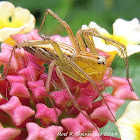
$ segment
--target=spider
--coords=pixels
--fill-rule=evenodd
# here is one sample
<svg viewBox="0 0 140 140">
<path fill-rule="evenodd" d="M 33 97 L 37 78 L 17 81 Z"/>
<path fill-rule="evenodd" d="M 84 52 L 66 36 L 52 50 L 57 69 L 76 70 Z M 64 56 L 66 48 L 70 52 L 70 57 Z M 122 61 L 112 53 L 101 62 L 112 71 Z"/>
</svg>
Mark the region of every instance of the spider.
<svg viewBox="0 0 140 140">
<path fill-rule="evenodd" d="M 76 38 L 74 35 L 70 26 L 52 11 L 48 8 L 46 11 L 39 30 L 40 32 L 44 24 L 46 18 L 48 14 L 52 16 L 66 29 L 67 33 L 69 36 L 72 43 L 72 47 L 66 44 L 58 42 L 53 41 L 48 38 L 44 38 L 44 40 L 31 41 L 23 42 L 24 43 L 14 45 L 14 50 L 13 48 L 12 55 L 14 52 L 15 48 L 18 48 L 23 47 L 25 50 L 41 60 L 49 64 L 48 77 L 47 81 L 46 82 L 46 91 L 49 92 L 50 85 L 50 81 L 52 76 L 52 71 L 55 66 L 55 68 L 56 72 L 61 81 L 68 93 L 74 106 L 78 109 L 80 113 L 81 113 L 94 125 L 98 132 L 100 132 L 99 131 L 96 125 L 91 121 L 90 117 L 83 112 L 73 97 L 71 92 L 64 78 L 63 74 L 64 74 L 78 82 L 83 83 L 89 81 L 91 84 L 102 98 L 106 104 L 106 105 L 114 119 L 115 120 L 116 120 L 110 109 L 103 96 L 96 85 L 96 83 L 100 83 L 102 80 L 105 74 L 107 68 L 106 65 L 106 61 L 104 56 L 100 55 L 97 51 L 93 41 L 92 36 L 98 37 L 103 39 L 107 44 L 109 44 L 113 45 L 118 48 L 123 56 L 125 63 L 127 74 L 127 78 L 126 78 L 130 86 L 131 90 L 133 89 L 130 83 L 129 78 L 128 59 L 125 45 L 108 37 L 106 37 L 98 33 L 99 32 L 95 29 L 88 29 L 84 30 L 80 29 L 76 34 Z M 89 49 L 89 51 L 87 51 L 86 45 Z M 54 103 L 53 102 L 51 98 L 50 99 L 52 104 Z M 13 56 L 11 55 L 10 59 Z M 50 44 L 52 45 L 47 45 Z"/>
</svg>

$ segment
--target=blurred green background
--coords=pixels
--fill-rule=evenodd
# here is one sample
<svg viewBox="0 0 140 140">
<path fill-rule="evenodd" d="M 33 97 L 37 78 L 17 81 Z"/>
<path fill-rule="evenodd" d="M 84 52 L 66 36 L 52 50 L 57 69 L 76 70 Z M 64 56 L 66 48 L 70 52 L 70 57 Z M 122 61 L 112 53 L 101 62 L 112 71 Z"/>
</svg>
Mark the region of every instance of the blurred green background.
<svg viewBox="0 0 140 140">
<path fill-rule="evenodd" d="M 37 22 L 36 28 L 39 28 L 39 26 L 42 20 L 46 9 L 48 8 L 52 10 L 69 24 L 75 34 L 79 29 L 80 29 L 83 24 L 87 24 L 87 25 L 91 22 L 89 21 L 94 21 L 102 27 L 103 27 L 111 33 L 112 33 L 112 25 L 117 18 L 122 18 L 127 20 L 131 20 L 136 17 L 140 20 L 140 0 L 9 0 L 16 6 L 18 6 L 29 9 L 32 14 L 36 17 L 36 24 Z M 140 97 L 140 65 L 140 54 L 138 53 L 128 58 L 130 59 L 129 60 L 130 70 L 130 76 L 133 80 L 133 86 L 135 91 L 138 95 Z M 44 26 L 42 32 L 47 35 L 58 34 L 65 36 L 66 36 L 66 32 L 62 26 L 55 20 L 50 16 L 48 16 Z M 116 57 L 114 62 L 112 66 L 114 71 L 114 75 L 117 76 L 126 77 L 125 65 L 124 64 L 121 58 L 117 57 Z M 109 132 L 117 132 L 117 129 L 114 124 L 110 123 L 107 126 L 102 129 L 103 134 L 104 133 Z M 121 107 L 117 113 L 117 118 L 123 113 L 125 108 L 129 101 L 124 104 L 126 105 Z M 111 89 L 106 89 L 106 92 L 111 92 Z M 119 137 L 119 134 L 116 136 L 114 137 Z"/>
<path fill-rule="evenodd" d="M 44 14 L 46 9 L 48 8 L 52 10 L 69 24 L 75 33 L 79 29 L 80 29 L 83 24 L 89 24 L 90 21 L 94 21 L 98 23 L 98 24 L 106 29 L 111 32 L 112 30 L 112 23 L 118 18 L 122 18 L 127 20 L 131 20 L 135 17 L 140 18 L 140 1 L 138 0 L 8 0 L 11 2 L 16 6 L 20 6 L 29 9 L 34 16 L 36 17 L 37 25 L 39 26 Z M 56 24 L 58 22 L 54 21 L 52 17 L 48 17 L 45 27 L 50 29 L 52 29 L 48 31 L 52 34 L 59 33 L 63 32 L 61 33 L 65 34 L 61 28 L 58 24 L 54 26 L 55 22 Z M 43 32 L 45 33 L 45 28 Z"/>
</svg>

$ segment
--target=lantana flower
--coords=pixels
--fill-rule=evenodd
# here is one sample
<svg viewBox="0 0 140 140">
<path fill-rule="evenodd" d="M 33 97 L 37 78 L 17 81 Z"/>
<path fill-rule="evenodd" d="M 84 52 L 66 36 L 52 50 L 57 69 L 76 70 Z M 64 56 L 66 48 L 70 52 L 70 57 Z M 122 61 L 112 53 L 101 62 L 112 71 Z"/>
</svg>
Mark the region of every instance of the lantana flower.
<svg viewBox="0 0 140 140">
<path fill-rule="evenodd" d="M 15 43 L 10 37 L 10 35 L 20 33 L 26 33 L 32 30 L 35 26 L 35 19 L 33 15 L 31 14 L 29 10 L 20 7 L 16 7 L 11 3 L 7 1 L 1 1 L 0 4 L 0 42 L 5 42 L 12 45 Z"/>
<path fill-rule="evenodd" d="M 128 83 L 125 78 L 115 77 L 111 76 L 107 71 L 100 85 L 95 85 L 99 89 L 99 93 L 95 89 L 88 81 L 85 83 L 80 83 L 65 75 L 63 75 L 74 99 L 82 110 L 85 115 L 79 112 L 74 106 L 67 92 L 56 73 L 55 68 L 53 69 L 52 76 L 50 83 L 50 91 L 46 93 L 46 83 L 48 75 L 45 71 L 44 62 L 27 52 L 22 48 L 15 49 L 14 54 L 10 55 L 13 49 L 12 43 L 22 43 L 23 41 L 36 40 L 43 40 L 42 38 L 35 29 L 30 31 L 34 26 L 34 17 L 30 14 L 28 10 L 20 8 L 15 8 L 10 2 L 1 2 L 0 5 L 2 8 L 6 5 L 6 14 L 2 13 L 1 30 L 3 35 L 2 39 L 10 44 L 2 43 L 1 45 L 0 60 L 0 65 L 4 65 L 3 73 L 6 74 L 6 78 L 2 80 L 2 74 L 0 74 L 0 123 L 1 137 L 7 139 L 13 138 L 14 139 L 25 139 L 29 140 L 34 139 L 40 139 L 44 140 L 49 139 L 55 140 L 58 136 L 61 139 L 73 139 L 89 140 L 95 139 L 99 140 L 103 139 L 118 140 L 120 139 L 109 136 L 100 135 L 99 129 L 104 126 L 110 121 L 115 122 L 115 116 L 118 109 L 127 99 L 138 100 L 138 97 L 135 92 L 131 91 Z M 72 44 L 69 37 L 62 37 L 58 35 L 53 35 L 50 39 L 57 42 L 61 42 L 71 46 Z M 104 93 L 103 95 L 103 99 L 96 100 L 105 89 L 105 88 L 111 86 L 113 90 L 112 94 Z M 127 88 L 127 94 L 125 94 L 126 91 L 121 91 L 120 88 Z M 15 42 L 9 43 L 9 37 L 11 37 Z M 86 114 L 90 117 L 91 121 L 87 120 Z M 28 31 L 30 33 L 23 34 Z M 8 66 L 10 58 L 10 66 Z M 104 53 L 108 57 L 104 52 Z"/>
<path fill-rule="evenodd" d="M 88 29 L 95 28 L 100 34 L 104 36 L 109 37 L 125 45 L 126 47 L 128 57 L 129 56 L 135 53 L 136 53 L 140 52 L 140 24 L 138 19 L 136 18 L 135 18 L 130 21 L 129 21 L 119 18 L 113 24 L 113 34 L 108 33 L 107 30 L 101 27 L 96 23 L 94 22 L 89 22 L 91 23 L 87 26 L 88 25 L 84 25 L 83 24 L 82 29 Z M 107 53 L 111 54 L 110 63 L 111 63 L 117 53 L 120 57 L 124 57 L 123 56 L 120 52 L 120 50 L 115 47 L 114 46 L 110 44 L 106 44 L 106 42 L 100 38 L 98 37 L 94 37 L 93 35 L 93 38 L 96 48 L 105 52 L 109 52 Z"/>
<path fill-rule="evenodd" d="M 117 120 L 116 124 L 119 130 L 121 136 L 121 140 L 139 140 L 140 138 L 140 101 L 131 101 L 128 105 L 123 115 Z"/>
<path fill-rule="evenodd" d="M 64 76 L 67 82 L 67 84 L 74 98 L 80 107 L 85 113 L 89 115 L 93 123 L 97 125 L 98 128 L 95 128 L 92 123 L 88 121 L 86 117 L 77 110 L 72 103 L 70 98 L 66 90 L 57 75 L 54 68 L 52 75 L 52 78 L 50 88 L 50 93 L 46 93 L 46 81 L 48 76 L 49 75 L 45 73 L 44 62 L 43 62 L 27 52 L 22 48 L 14 50 L 16 51 L 12 56 L 9 71 L 8 69 L 7 78 L 4 80 L 0 81 L 0 90 L 1 94 L 0 103 L 0 122 L 4 125 L 8 126 L 7 128 L 15 127 L 21 133 L 12 134 L 14 138 L 19 139 L 39 138 L 44 139 L 49 135 L 49 130 L 51 130 L 52 136 L 55 140 L 57 136 L 58 137 L 68 139 L 101 139 L 101 137 L 105 139 L 117 140 L 118 138 L 108 136 L 108 137 L 98 134 L 97 129 L 103 127 L 110 121 L 115 122 L 114 118 L 118 109 L 127 99 L 132 100 L 138 100 L 138 97 L 134 91 L 131 91 L 128 83 L 125 78 L 116 77 L 106 74 L 103 79 L 103 84 L 98 87 L 101 93 L 105 90 L 105 88 L 110 86 L 113 88 L 113 92 L 111 94 L 105 93 L 103 94 L 104 98 L 97 101 L 96 100 L 100 95 L 89 82 L 83 83 L 79 83 L 76 81 L 65 75 Z M 18 34 L 10 36 L 18 43 L 28 40 L 42 40 L 42 39 L 36 30 L 32 30 L 30 33 L 24 34 Z M 2 42 L 1 46 L 0 63 L 4 65 L 4 74 L 7 68 L 5 64 L 8 64 L 12 48 L 13 47 Z M 70 37 L 62 37 L 58 35 L 55 35 L 50 38 L 54 41 L 57 41 L 71 45 Z M 54 102 L 55 108 L 52 104 L 51 107 L 49 102 L 50 96 Z M 107 107 L 106 103 L 107 103 L 113 115 L 113 117 Z M 126 95 L 125 90 L 121 91 L 123 87 L 128 90 Z M 14 133 L 15 129 L 8 129 L 11 131 Z M 55 87 L 53 85 L 55 80 Z M 6 122 L 5 123 L 4 118 L 6 118 Z M 8 117 L 4 117 L 8 114 Z M 24 111 L 22 114 L 22 109 Z M 82 121 L 84 118 L 84 122 Z M 87 132 L 89 133 L 87 136 Z"/>
</svg>

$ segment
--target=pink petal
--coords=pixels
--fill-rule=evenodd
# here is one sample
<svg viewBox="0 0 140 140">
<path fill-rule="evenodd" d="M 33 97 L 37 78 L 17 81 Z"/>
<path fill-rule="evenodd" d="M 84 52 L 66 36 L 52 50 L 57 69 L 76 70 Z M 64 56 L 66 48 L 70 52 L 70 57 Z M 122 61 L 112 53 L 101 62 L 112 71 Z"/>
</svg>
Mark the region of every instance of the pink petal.
<svg viewBox="0 0 140 140">
<path fill-rule="evenodd" d="M 33 67 L 39 71 L 40 69 L 41 73 L 43 71 L 44 73 L 45 68 L 43 67 L 44 63 L 45 62 L 43 62 L 39 59 L 32 55 L 26 51 L 25 52 L 24 59 L 26 60 L 23 60 L 27 63 L 27 67 L 28 65 Z"/>
<path fill-rule="evenodd" d="M 71 46 L 72 46 L 71 40 L 70 40 L 69 36 L 63 37 L 58 35 L 54 35 L 50 37 L 51 39 L 52 40 L 58 42 L 66 43 L 67 44 Z"/>
<path fill-rule="evenodd" d="M 34 29 L 30 32 L 25 34 L 21 34 L 11 35 L 12 40 L 13 39 L 18 43 L 22 43 L 23 41 L 36 40 L 42 40 L 42 39 L 38 33 L 39 32 L 35 29 Z"/>
<path fill-rule="evenodd" d="M 25 68 L 20 71 L 19 70 L 19 75 L 21 75 L 25 77 L 25 79 L 27 79 L 29 81 L 35 81 L 37 78 L 37 72 L 35 68 L 31 66 L 29 66 Z"/>
<path fill-rule="evenodd" d="M 111 55 L 111 54 L 100 50 L 96 50 L 102 55 L 105 56 L 106 60 L 107 59 L 112 56 Z"/>
<path fill-rule="evenodd" d="M 10 82 L 11 88 L 10 93 L 8 93 L 12 96 L 16 96 L 20 97 L 29 98 L 30 96 L 29 92 L 25 85 L 25 80 L 23 76 L 7 76 L 7 80 Z"/>
<path fill-rule="evenodd" d="M 134 91 L 131 91 L 130 86 L 128 83 L 129 82 L 125 79 L 127 78 L 115 77 L 111 77 L 110 81 L 108 82 L 110 82 L 110 86 L 114 87 L 113 88 L 113 93 L 111 94 L 118 98 L 120 99 L 129 100 L 139 100 L 138 96 L 137 95 Z M 129 81 L 132 83 L 132 80 Z"/>
<path fill-rule="evenodd" d="M 81 106 L 88 108 L 92 108 L 92 103 L 99 95 L 95 90 L 91 89 L 90 90 L 87 86 L 87 88 L 81 88 L 80 91 L 80 95 L 78 99 L 76 100 L 80 107 Z"/>
<path fill-rule="evenodd" d="M 18 97 L 14 96 L 8 101 L 8 102 L 2 105 L 0 105 L 0 109 L 7 113 L 11 116 L 12 119 L 15 124 L 16 125 L 18 126 L 22 124 L 26 119 L 35 114 L 35 112 L 30 108 L 26 106 L 21 105 L 20 101 L 19 101 Z"/>
<path fill-rule="evenodd" d="M 70 102 L 70 98 L 66 90 L 64 88 L 64 90 L 52 92 L 51 95 L 51 96 L 54 100 L 56 104 L 62 104 L 60 105 L 65 106 L 68 102 L 69 100 Z"/>
<path fill-rule="evenodd" d="M 4 128 L 0 123 L 0 140 L 11 140 L 15 138 L 16 136 L 20 135 L 21 131 L 21 130 L 13 128 Z"/>
<path fill-rule="evenodd" d="M 26 140 L 40 140 L 38 139 L 45 140 L 49 139 L 52 140 L 56 140 L 58 133 L 61 133 L 63 130 L 63 128 L 59 126 L 53 126 L 53 125 L 49 127 L 45 128 L 43 128 L 39 126 L 35 123 L 28 123 L 27 122 L 26 127 L 28 131 L 28 136 Z"/>
<path fill-rule="evenodd" d="M 36 58 L 32 55 L 26 52 L 26 55 L 24 56 L 25 58 L 25 60 L 27 64 L 28 65 L 19 71 L 19 75 L 21 75 L 25 77 L 25 79 L 27 79 L 29 81 L 33 81 L 37 80 L 38 76 L 44 72 L 45 68 L 43 66 L 44 63 L 38 59 Z"/>
<path fill-rule="evenodd" d="M 14 54 L 11 59 L 10 64 L 10 68 L 8 72 L 8 73 L 12 73 L 12 74 L 17 72 L 19 69 L 23 68 L 23 63 L 21 58 L 23 57 L 25 51 L 21 48 L 20 49 L 16 49 Z M 6 70 L 7 65 L 8 66 L 10 55 L 11 57 L 11 53 L 13 49 L 13 47 L 6 44 L 2 43 L 1 47 L 0 58 L 0 64 L 6 65 L 5 66 L 4 70 Z"/>
<path fill-rule="evenodd" d="M 93 125 L 93 124 L 90 123 L 87 119 L 86 117 L 85 119 L 85 115 L 84 117 L 81 113 L 75 118 L 70 118 L 62 119 L 61 122 L 67 129 L 69 132 L 73 132 L 73 133 L 75 136 L 77 132 L 83 133 L 90 130 L 95 130 L 95 129 Z"/>
<path fill-rule="evenodd" d="M 115 121 L 114 118 L 116 113 L 115 113 L 118 108 L 124 103 L 124 100 L 122 100 L 108 94 L 104 94 L 104 98 L 109 107 L 111 111 L 110 113 L 109 108 L 108 110 L 107 106 L 103 100 L 101 101 L 103 101 L 101 106 L 100 106 L 95 109 L 94 110 L 91 114 L 90 116 L 93 120 L 94 119 L 109 120 L 113 122 Z M 113 116 L 111 115 L 113 114 Z M 112 111 L 112 114 L 111 113 Z"/>
<path fill-rule="evenodd" d="M 88 88 L 86 87 L 90 88 L 88 87 L 92 85 L 89 84 L 89 82 L 84 83 L 80 83 L 65 75 L 65 76 L 67 80 L 67 84 L 70 89 L 73 93 L 76 92 L 78 92 L 76 91 L 82 88 Z"/>
<path fill-rule="evenodd" d="M 100 119 L 96 118 L 97 119 L 93 118 L 91 120 L 100 128 L 104 126 L 108 123 L 108 120 L 101 119 L 99 118 Z M 89 114 L 91 114 L 93 111 L 94 110 L 102 105 L 102 100 L 100 100 L 93 102 L 92 107 L 92 108 L 87 110 L 86 112 Z"/>
<path fill-rule="evenodd" d="M 7 65 L 9 61 L 9 57 L 10 59 L 12 48 L 13 50 L 12 46 L 8 45 L 4 43 L 2 43 L 1 46 L 0 59 L 0 64 L 6 65 L 5 64 Z M 15 58 L 13 56 L 10 64 L 10 68 L 14 70 L 17 70 L 18 68 L 17 62 Z"/>
<path fill-rule="evenodd" d="M 39 80 L 37 81 L 29 81 L 28 84 L 29 87 L 36 99 L 37 98 L 43 98 L 48 96 L 46 92 L 45 86 L 44 85 L 44 81 L 43 80 Z"/>
<path fill-rule="evenodd" d="M 61 110 L 60 110 L 56 108 L 56 113 L 54 109 L 55 108 L 49 108 L 45 105 L 40 103 L 41 104 L 37 104 L 36 106 L 37 110 L 37 114 L 36 112 L 35 118 L 41 119 L 44 123 L 45 124 L 49 123 L 50 122 L 57 123 L 58 117 L 59 116 L 56 116 L 61 114 Z M 58 114 L 56 114 L 57 111 Z"/>
</svg>

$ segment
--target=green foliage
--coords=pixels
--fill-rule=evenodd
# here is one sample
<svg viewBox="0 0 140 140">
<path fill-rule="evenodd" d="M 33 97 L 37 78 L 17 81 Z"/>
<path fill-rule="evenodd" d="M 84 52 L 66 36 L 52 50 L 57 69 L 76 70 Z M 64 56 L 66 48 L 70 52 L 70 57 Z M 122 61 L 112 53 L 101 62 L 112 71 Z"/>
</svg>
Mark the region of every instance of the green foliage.
<svg viewBox="0 0 140 140">
<path fill-rule="evenodd" d="M 2 74 L 2 78 L 4 76 L 3 71 L 4 66 L 2 64 L 0 67 L 0 73 Z"/>
</svg>

